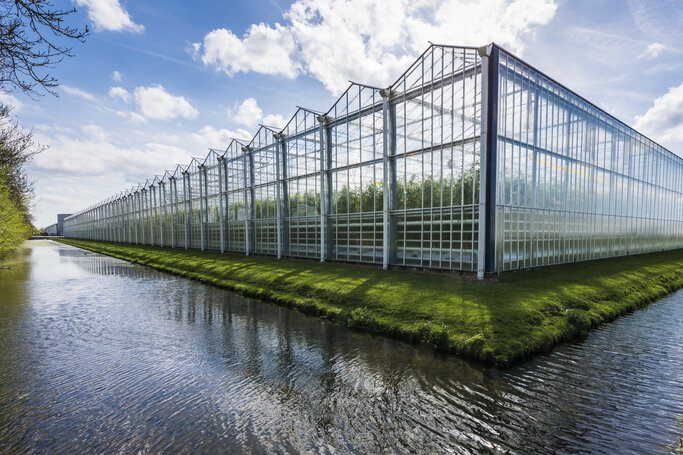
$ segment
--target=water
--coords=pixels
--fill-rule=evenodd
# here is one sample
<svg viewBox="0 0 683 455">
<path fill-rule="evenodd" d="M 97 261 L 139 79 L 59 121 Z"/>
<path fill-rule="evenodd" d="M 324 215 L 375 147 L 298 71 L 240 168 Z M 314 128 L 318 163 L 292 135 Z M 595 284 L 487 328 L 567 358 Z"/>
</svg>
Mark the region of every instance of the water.
<svg viewBox="0 0 683 455">
<path fill-rule="evenodd" d="M 593 332 L 585 342 L 562 345 L 551 354 L 509 370 L 484 367 L 451 356 L 435 355 L 428 349 L 354 331 L 292 311 L 50 241 L 32 241 L 15 257 L 12 270 L 0 270 L 0 453 L 178 453 L 661 453 L 675 438 L 674 416 L 683 412 L 683 293 L 678 293 Z"/>
</svg>

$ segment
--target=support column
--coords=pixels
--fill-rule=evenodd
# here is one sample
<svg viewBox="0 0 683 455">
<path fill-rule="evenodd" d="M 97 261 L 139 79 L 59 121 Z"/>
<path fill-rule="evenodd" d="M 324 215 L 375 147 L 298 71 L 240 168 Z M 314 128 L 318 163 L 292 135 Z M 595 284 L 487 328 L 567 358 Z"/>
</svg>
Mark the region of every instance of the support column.
<svg viewBox="0 0 683 455">
<path fill-rule="evenodd" d="M 125 243 L 125 197 L 121 195 L 117 201 L 118 223 L 118 242 Z"/>
<path fill-rule="evenodd" d="M 391 102 L 392 93 L 390 87 L 379 91 L 382 97 L 383 115 L 383 269 L 387 270 L 392 262 L 394 262 L 396 254 L 396 224 L 392 212 L 396 207 L 398 203 L 396 193 L 396 163 L 394 158 L 396 153 L 396 107 Z"/>
<path fill-rule="evenodd" d="M 185 241 L 185 249 L 189 248 L 190 244 L 191 216 L 191 191 L 189 179 L 189 174 L 186 170 L 182 173 L 183 177 L 183 183 L 184 205 L 185 211 L 184 209 Z"/>
<path fill-rule="evenodd" d="M 114 238 L 114 242 L 119 242 L 120 223 L 119 212 L 119 201 L 118 196 L 112 203 L 114 229 L 113 234 Z"/>
<path fill-rule="evenodd" d="M 533 114 L 534 118 L 533 123 L 534 127 L 533 134 L 532 171 L 532 206 L 531 217 L 530 240 L 531 245 L 530 250 L 530 266 L 534 266 L 537 265 L 536 256 L 539 253 L 536 245 L 536 216 L 538 204 L 537 205 L 538 171 L 538 155 L 539 135 L 540 133 L 538 125 L 539 109 L 539 99 L 540 93 L 537 88 L 534 92 L 534 103 Z"/>
<path fill-rule="evenodd" d="M 110 212 L 110 203 L 105 201 L 103 214 L 104 216 L 104 225 L 103 223 L 104 231 L 104 236 L 107 241 L 111 241 L 111 229 L 110 220 L 111 222 L 109 210 Z"/>
<path fill-rule="evenodd" d="M 228 160 L 223 158 L 223 180 L 225 191 L 225 199 L 221 204 L 224 208 L 224 213 L 225 217 L 224 222 L 224 228 L 225 250 L 230 251 L 230 207 L 228 179 Z"/>
<path fill-rule="evenodd" d="M 205 230 L 206 230 L 206 217 L 207 213 L 205 200 L 206 198 L 206 189 L 205 185 L 206 179 L 206 168 L 202 165 L 198 165 L 199 185 L 199 206 L 200 238 L 200 247 L 201 251 L 204 251 L 207 237 Z"/>
<path fill-rule="evenodd" d="M 283 183 L 281 177 L 282 173 L 281 168 L 281 151 L 283 139 L 283 133 L 274 133 L 273 137 L 276 143 L 276 148 L 275 152 L 276 158 L 275 162 L 276 164 L 276 228 L 277 254 L 277 259 L 281 259 L 283 254 L 283 243 L 282 228 L 283 224 L 282 219 L 282 211 L 281 188 Z"/>
<path fill-rule="evenodd" d="M 479 236 L 478 261 L 477 277 L 481 280 L 485 275 L 498 272 L 496 234 L 496 197 L 497 175 L 497 131 L 499 90 L 499 48 L 494 44 L 479 48 L 479 54 L 482 58 L 482 91 L 480 163 Z"/>
<path fill-rule="evenodd" d="M 147 188 L 143 188 L 141 194 L 141 201 L 142 205 L 141 206 L 143 222 L 142 225 L 142 244 L 145 245 L 147 244 L 147 232 L 144 225 L 146 219 L 148 223 L 150 219 L 149 216 L 149 210 L 148 208 L 149 202 L 147 194 Z"/>
<path fill-rule="evenodd" d="M 289 209 L 288 180 L 288 145 L 286 140 L 283 135 L 279 140 L 282 184 L 281 191 L 282 245 L 282 253 L 285 257 L 290 255 L 290 232 Z"/>
<path fill-rule="evenodd" d="M 139 225 L 141 221 L 140 200 L 140 194 L 138 189 L 134 194 L 134 209 L 135 231 L 135 245 L 139 244 Z"/>
<path fill-rule="evenodd" d="M 156 212 L 157 212 L 156 207 L 156 189 L 152 184 L 149 188 L 149 216 L 150 238 L 150 245 L 154 246 L 155 240 L 155 235 L 154 228 Z"/>
<path fill-rule="evenodd" d="M 251 215 L 253 213 L 250 206 L 253 201 L 253 188 L 250 187 L 250 183 L 253 182 L 253 169 L 252 160 L 250 155 L 248 146 L 243 146 L 242 150 L 244 153 L 243 157 L 244 197 L 244 209 L 245 217 L 244 224 L 245 246 L 245 255 L 249 256 L 251 243 L 250 235 Z M 251 204 L 249 201 L 249 193 L 251 196 Z"/>
<path fill-rule="evenodd" d="M 131 219 L 132 211 L 132 195 L 128 194 L 126 197 L 126 211 L 127 229 L 128 244 L 133 244 L 132 229 L 132 223 Z"/>
<path fill-rule="evenodd" d="M 221 253 L 225 253 L 225 245 L 224 241 L 225 237 L 224 229 L 225 209 L 223 202 L 224 201 L 223 196 L 224 187 L 223 183 L 224 173 L 224 157 L 218 157 L 218 182 L 219 192 L 218 196 L 219 214 L 219 221 L 220 243 L 220 249 Z"/>
<path fill-rule="evenodd" d="M 171 191 L 171 215 L 170 219 L 171 227 L 171 247 L 175 248 L 177 244 L 176 227 L 177 221 L 177 206 L 178 202 L 177 187 L 177 181 L 176 177 L 170 177 Z"/>
<path fill-rule="evenodd" d="M 167 219 L 167 207 L 166 200 L 167 202 L 166 193 L 166 182 L 161 181 L 159 184 L 159 194 L 160 196 L 159 201 L 162 208 L 160 216 L 160 244 L 162 247 L 165 246 L 165 226 Z"/>
<path fill-rule="evenodd" d="M 205 223 L 204 240 L 204 248 L 208 250 L 209 248 L 209 235 L 210 233 L 209 228 L 210 210 L 209 203 L 208 180 L 208 171 L 206 167 L 204 167 L 204 173 L 203 171 L 204 179 L 204 190 L 205 210 L 205 214 L 204 219 Z"/>
<path fill-rule="evenodd" d="M 320 169 L 319 180 L 319 188 L 320 194 L 319 198 L 320 214 L 320 262 L 325 262 L 330 256 L 330 243 L 328 237 L 328 216 L 329 205 L 328 196 L 330 196 L 331 186 L 329 182 L 327 182 L 328 176 L 327 172 L 330 165 L 331 157 L 331 143 L 328 124 L 330 119 L 325 115 L 321 115 L 317 117 L 319 123 L 320 145 L 320 156 L 319 165 Z"/>
</svg>

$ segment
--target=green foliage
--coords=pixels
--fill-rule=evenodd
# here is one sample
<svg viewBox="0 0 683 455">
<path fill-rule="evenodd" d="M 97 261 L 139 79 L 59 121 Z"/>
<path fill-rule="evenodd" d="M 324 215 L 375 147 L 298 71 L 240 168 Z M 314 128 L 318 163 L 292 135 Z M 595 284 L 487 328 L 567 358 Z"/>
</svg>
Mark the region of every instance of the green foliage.
<svg viewBox="0 0 683 455">
<path fill-rule="evenodd" d="M 548 350 L 561 341 L 585 335 L 589 329 L 647 304 L 683 286 L 683 250 L 616 258 L 535 269 L 530 271 L 505 273 L 495 280 L 477 281 L 450 273 L 425 273 L 401 270 L 384 271 L 373 267 L 254 256 L 85 241 L 68 239 L 67 243 L 229 289 L 244 295 L 265 300 L 337 321 L 351 327 L 429 344 L 436 348 L 475 358 L 484 362 L 505 365 Z"/>
<path fill-rule="evenodd" d="M 399 180 L 396 185 L 396 207 L 400 209 L 427 208 L 433 207 L 478 204 L 479 176 L 479 169 L 476 165 L 456 177 L 435 179 L 431 175 L 420 181 L 415 174 L 405 183 Z M 363 213 L 383 210 L 384 185 L 380 180 L 363 186 L 352 186 L 344 185 L 332 194 L 332 205 L 331 210 L 335 213 Z M 290 193 L 288 211 L 290 217 L 299 217 L 320 215 L 319 191 L 317 189 L 299 193 Z M 258 199 L 254 202 L 255 218 L 273 218 L 276 213 L 276 203 L 273 198 Z M 244 203 L 242 198 L 229 202 L 228 213 L 229 219 L 239 219 L 244 216 Z"/>
<path fill-rule="evenodd" d="M 35 143 L 31 132 L 25 131 L 11 115 L 11 108 L 0 103 L 0 258 L 6 255 L 17 247 L 19 243 L 29 237 L 34 229 L 31 224 L 29 209 L 30 201 L 33 194 L 33 183 L 25 171 L 24 166 L 35 154 L 40 153 L 43 149 Z"/>
<path fill-rule="evenodd" d="M 18 204 L 11 196 L 11 192 L 5 181 L 4 174 L 0 168 L 0 259 L 6 256 L 15 249 L 18 245 L 29 237 L 33 233 L 34 229 L 29 221 L 25 208 Z"/>
</svg>

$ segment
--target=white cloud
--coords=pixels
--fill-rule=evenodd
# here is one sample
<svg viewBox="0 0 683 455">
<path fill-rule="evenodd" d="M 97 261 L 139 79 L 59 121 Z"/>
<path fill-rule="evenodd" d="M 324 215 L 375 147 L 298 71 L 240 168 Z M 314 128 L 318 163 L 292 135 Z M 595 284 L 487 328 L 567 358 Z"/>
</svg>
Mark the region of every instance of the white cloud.
<svg viewBox="0 0 683 455">
<path fill-rule="evenodd" d="M 125 88 L 121 87 L 111 87 L 108 92 L 108 96 L 113 99 L 119 99 L 126 103 L 130 102 L 132 98 L 131 94 Z"/>
<path fill-rule="evenodd" d="M 72 87 L 67 85 L 61 85 L 62 91 L 70 95 L 78 97 L 84 99 L 84 100 L 94 102 L 98 99 L 93 95 L 76 87 Z"/>
<path fill-rule="evenodd" d="M 112 80 L 119 82 L 123 80 L 123 74 L 120 72 L 116 70 L 112 72 L 111 77 Z"/>
<path fill-rule="evenodd" d="M 278 24 L 273 27 L 265 24 L 256 24 L 249 27 L 242 40 L 230 31 L 222 28 L 211 31 L 204 37 L 203 44 L 193 43 L 192 48 L 195 55 L 199 55 L 202 48 L 201 58 L 202 62 L 230 75 L 240 72 L 247 72 L 252 71 L 265 74 L 280 75 L 290 78 L 296 77 L 298 70 L 296 62 L 291 58 L 296 47 L 293 37 L 289 29 Z"/>
<path fill-rule="evenodd" d="M 113 113 L 119 117 L 127 120 L 134 124 L 142 124 L 147 122 L 147 118 L 141 114 L 137 112 L 131 111 L 125 111 L 110 109 L 112 110 L 108 110 Z"/>
<path fill-rule="evenodd" d="M 281 129 L 285 126 L 288 120 L 280 115 L 274 114 L 270 114 L 263 117 L 262 123 L 267 126 L 273 127 Z"/>
<path fill-rule="evenodd" d="M 206 125 L 196 132 L 191 135 L 192 140 L 205 147 L 221 149 L 227 147 L 228 143 L 234 138 L 238 139 L 249 140 L 254 136 L 247 131 L 241 128 L 233 131 L 225 129 L 217 129 L 210 125 Z"/>
<path fill-rule="evenodd" d="M 231 30 L 221 29 L 213 30 L 206 35 L 202 46 L 195 45 L 194 49 L 201 57 L 202 62 L 230 75 L 243 71 L 282 75 L 290 78 L 304 72 L 320 80 L 329 91 L 338 93 L 347 87 L 350 80 L 378 85 L 388 85 L 412 62 L 417 54 L 426 48 L 428 41 L 467 45 L 483 45 L 493 41 L 518 53 L 522 52 L 527 38 L 532 37 L 537 27 L 549 24 L 557 9 L 557 0 L 448 0 L 437 2 L 426 0 L 404 0 L 387 5 L 383 0 L 297 0 L 284 15 L 285 25 L 254 24 L 240 40 Z"/>
<path fill-rule="evenodd" d="M 230 118 L 237 123 L 249 127 L 255 127 L 260 122 L 263 117 L 263 112 L 254 98 L 246 98 L 237 108 L 237 112 Z"/>
<path fill-rule="evenodd" d="M 159 85 L 145 87 L 137 87 L 134 91 L 134 99 L 142 115 L 147 118 L 157 120 L 166 120 L 178 118 L 193 119 L 197 117 L 199 113 L 189 102 L 185 97 L 173 95 L 167 92 L 163 86 Z"/>
<path fill-rule="evenodd" d="M 655 141 L 679 147 L 683 146 L 683 83 L 677 87 L 672 88 L 665 94 L 655 100 L 652 107 L 643 115 L 636 118 L 635 129 L 647 135 Z M 678 150 L 672 150 L 683 155 L 683 147 Z"/>
<path fill-rule="evenodd" d="M 660 43 L 656 42 L 649 45 L 646 50 L 642 56 L 643 57 L 651 58 L 655 58 L 659 56 L 666 48 L 666 46 Z"/>
<path fill-rule="evenodd" d="M 118 0 L 75 0 L 76 5 L 87 8 L 88 12 L 88 17 L 93 23 L 96 30 L 113 31 L 130 31 L 136 33 L 142 33 L 144 30 L 144 26 L 134 22 Z"/>
<path fill-rule="evenodd" d="M 258 104 L 256 99 L 252 98 L 247 98 L 238 105 L 234 110 L 229 112 L 232 121 L 238 124 L 251 128 L 256 128 L 260 124 L 273 127 L 280 128 L 284 127 L 288 120 L 277 114 L 269 114 L 264 116 L 263 111 Z"/>
<path fill-rule="evenodd" d="M 135 145 L 120 144 L 101 127 L 97 125 L 87 125 L 72 134 L 62 134 L 46 136 L 37 133 L 37 140 L 42 143 L 50 143 L 50 149 L 36 156 L 31 165 L 38 170 L 62 176 L 75 175 L 81 177 L 100 177 L 106 174 L 108 179 L 142 181 L 160 172 L 164 166 L 169 167 L 173 163 L 189 163 L 189 154 L 176 146 L 152 142 Z"/>
<path fill-rule="evenodd" d="M 12 95 L 4 92 L 0 92 L 0 104 L 3 104 L 12 108 L 14 112 L 20 111 L 23 105 L 19 99 Z"/>
</svg>

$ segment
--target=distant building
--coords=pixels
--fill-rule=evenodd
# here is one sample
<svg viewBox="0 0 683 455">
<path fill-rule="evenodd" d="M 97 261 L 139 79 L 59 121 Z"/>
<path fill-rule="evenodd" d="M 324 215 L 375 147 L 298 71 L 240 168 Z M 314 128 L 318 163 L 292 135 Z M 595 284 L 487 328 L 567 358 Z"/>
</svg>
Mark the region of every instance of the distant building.
<svg viewBox="0 0 683 455">
<path fill-rule="evenodd" d="M 45 231 L 47 235 L 49 235 L 54 236 L 58 234 L 58 224 L 56 223 L 45 228 Z"/>
<path fill-rule="evenodd" d="M 72 214 L 58 214 L 57 217 L 57 234 L 55 235 L 64 235 L 64 219 L 71 215 Z"/>
</svg>

